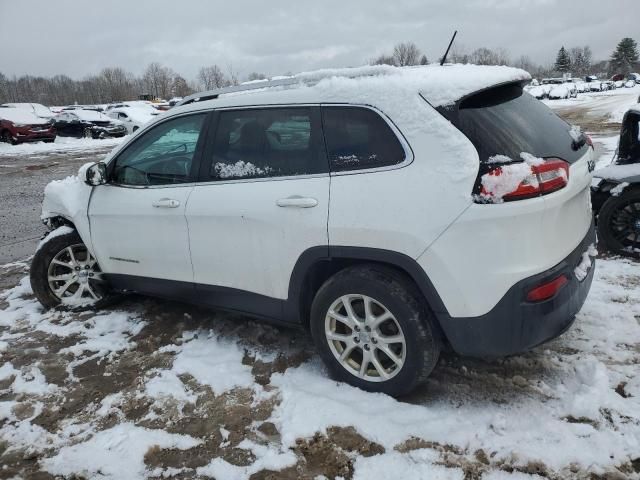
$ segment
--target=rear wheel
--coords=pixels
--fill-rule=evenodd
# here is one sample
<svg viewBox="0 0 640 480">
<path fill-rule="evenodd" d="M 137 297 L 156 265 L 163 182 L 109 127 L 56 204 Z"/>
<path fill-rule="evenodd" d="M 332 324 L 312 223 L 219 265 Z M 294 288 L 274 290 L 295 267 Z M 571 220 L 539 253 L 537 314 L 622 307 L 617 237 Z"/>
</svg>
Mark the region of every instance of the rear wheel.
<svg viewBox="0 0 640 480">
<path fill-rule="evenodd" d="M 86 138 L 93 138 L 92 132 L 90 127 L 85 127 L 83 131 L 83 137 Z"/>
<path fill-rule="evenodd" d="M 619 196 L 612 196 L 603 204 L 598 217 L 598 233 L 601 242 L 613 253 L 640 258 L 640 188 L 628 188 Z"/>
<path fill-rule="evenodd" d="M 381 392 L 395 396 L 406 394 L 412 390 L 427 377 L 436 365 L 440 350 L 440 346 L 433 329 L 430 316 L 420 301 L 418 294 L 401 275 L 390 269 L 376 266 L 366 266 L 346 269 L 328 280 L 318 292 L 312 304 L 311 317 L 312 335 L 320 355 L 334 378 L 368 391 Z"/>
<path fill-rule="evenodd" d="M 98 307 L 105 303 L 108 295 L 107 286 L 102 277 L 102 273 L 95 258 L 88 250 L 75 230 L 65 227 L 59 229 L 51 233 L 49 241 L 45 238 L 44 242 L 37 251 L 32 261 L 30 273 L 31 286 L 37 298 L 45 307 L 50 308 L 61 306 L 74 309 L 92 307 Z"/>
</svg>

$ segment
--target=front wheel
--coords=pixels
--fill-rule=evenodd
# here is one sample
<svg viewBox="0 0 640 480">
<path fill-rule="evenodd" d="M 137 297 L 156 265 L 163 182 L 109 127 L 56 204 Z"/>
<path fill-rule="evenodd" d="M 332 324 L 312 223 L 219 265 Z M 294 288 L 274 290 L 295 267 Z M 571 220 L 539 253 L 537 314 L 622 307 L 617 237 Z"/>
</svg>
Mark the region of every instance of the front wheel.
<svg viewBox="0 0 640 480">
<path fill-rule="evenodd" d="M 96 260 L 86 247 L 77 232 L 68 226 L 62 226 L 52 232 L 42 241 L 32 261 L 30 272 L 30 279 L 32 288 L 40 303 L 47 308 L 52 308 L 60 306 L 73 309 L 82 308 L 96 308 L 105 303 L 108 295 L 108 289 Z"/>
<path fill-rule="evenodd" d="M 320 355 L 334 378 L 365 390 L 397 396 L 409 393 L 430 374 L 437 362 L 440 351 L 440 344 L 434 332 L 431 317 L 419 298 L 419 294 L 402 275 L 393 270 L 377 266 L 360 266 L 343 270 L 328 280 L 318 291 L 311 308 L 311 333 Z"/>
<path fill-rule="evenodd" d="M 604 204 L 600 210 L 598 218 L 598 232 L 600 241 L 613 253 L 640 258 L 640 188 L 627 187 L 619 196 L 611 196 Z"/>
</svg>

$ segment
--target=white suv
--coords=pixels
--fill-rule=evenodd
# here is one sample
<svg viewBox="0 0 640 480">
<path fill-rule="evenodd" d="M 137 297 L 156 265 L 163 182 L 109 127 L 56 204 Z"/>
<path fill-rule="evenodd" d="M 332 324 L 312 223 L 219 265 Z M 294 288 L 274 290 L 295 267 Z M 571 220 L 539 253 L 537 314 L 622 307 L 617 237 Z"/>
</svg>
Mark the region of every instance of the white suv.
<svg viewBox="0 0 640 480">
<path fill-rule="evenodd" d="M 495 356 L 525 351 L 566 331 L 586 298 L 592 280 L 593 230 L 589 191 L 593 162 L 589 139 L 522 90 L 529 74 L 504 67 L 449 66 L 408 68 L 378 67 L 325 71 L 195 95 L 139 131 L 101 162 L 83 167 L 78 177 L 50 184 L 45 191 L 43 218 L 54 232 L 44 239 L 33 260 L 31 275 L 33 290 L 45 307 L 99 304 L 112 292 L 135 292 L 235 311 L 281 323 L 308 327 L 327 368 L 337 378 L 367 390 L 399 395 L 408 392 L 431 372 L 444 346 L 464 355 Z"/>
</svg>

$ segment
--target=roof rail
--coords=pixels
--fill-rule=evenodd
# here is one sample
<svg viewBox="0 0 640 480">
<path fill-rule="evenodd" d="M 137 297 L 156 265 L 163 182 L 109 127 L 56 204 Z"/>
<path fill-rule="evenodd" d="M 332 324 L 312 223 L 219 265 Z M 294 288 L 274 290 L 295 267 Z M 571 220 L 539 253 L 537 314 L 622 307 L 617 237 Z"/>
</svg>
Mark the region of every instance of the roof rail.
<svg viewBox="0 0 640 480">
<path fill-rule="evenodd" d="M 196 102 L 209 100 L 218 98 L 219 95 L 238 92 L 254 90 L 267 88 L 305 83 L 303 79 L 294 77 L 288 77 L 273 80 L 257 81 L 252 82 L 235 86 L 231 86 L 212 90 L 196 93 L 186 97 L 181 101 L 175 105 L 176 107 Z"/>
</svg>

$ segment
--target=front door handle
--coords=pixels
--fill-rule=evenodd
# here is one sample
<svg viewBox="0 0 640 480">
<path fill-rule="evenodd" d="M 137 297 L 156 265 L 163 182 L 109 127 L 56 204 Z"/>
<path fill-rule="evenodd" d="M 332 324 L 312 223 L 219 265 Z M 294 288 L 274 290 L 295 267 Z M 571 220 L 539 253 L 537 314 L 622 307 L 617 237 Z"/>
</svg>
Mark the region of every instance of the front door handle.
<svg viewBox="0 0 640 480">
<path fill-rule="evenodd" d="M 156 208 L 176 208 L 180 206 L 180 201 L 174 199 L 164 198 L 153 202 L 152 206 Z"/>
<path fill-rule="evenodd" d="M 318 205 L 318 200 L 314 198 L 308 197 L 294 196 L 290 196 L 290 197 L 279 199 L 276 202 L 277 206 L 281 207 L 304 208 L 310 208 L 314 207 Z"/>
</svg>

